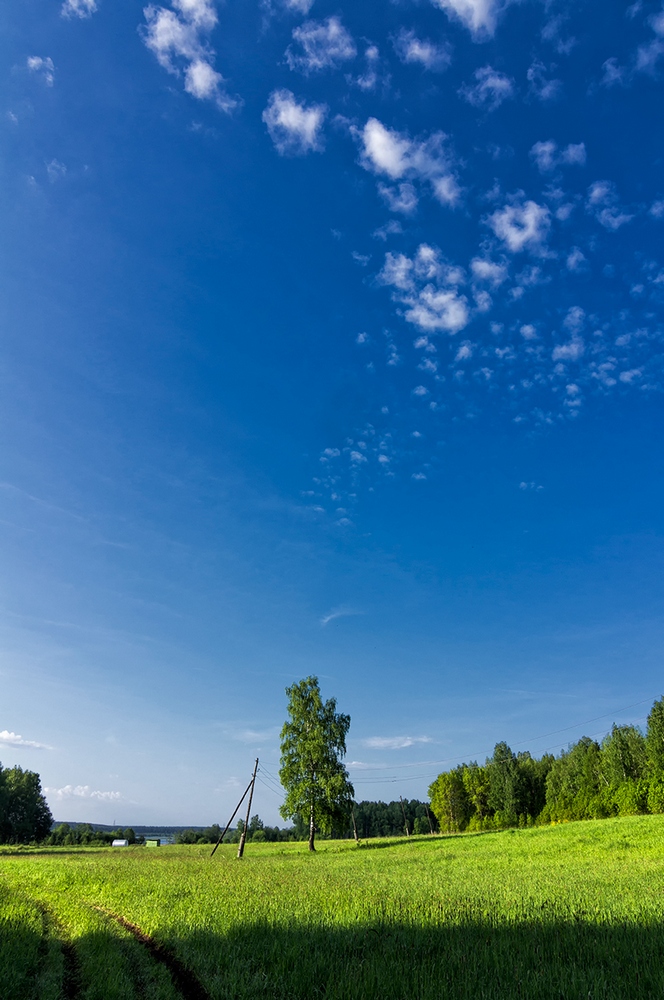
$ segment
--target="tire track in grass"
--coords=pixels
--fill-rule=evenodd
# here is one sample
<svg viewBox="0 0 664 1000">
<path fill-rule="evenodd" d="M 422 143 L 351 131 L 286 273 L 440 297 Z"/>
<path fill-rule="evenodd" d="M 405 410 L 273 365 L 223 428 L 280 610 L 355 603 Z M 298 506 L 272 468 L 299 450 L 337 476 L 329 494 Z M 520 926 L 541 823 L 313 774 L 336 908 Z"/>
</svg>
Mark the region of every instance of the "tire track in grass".
<svg viewBox="0 0 664 1000">
<path fill-rule="evenodd" d="M 64 926 L 52 910 L 41 900 L 33 900 L 41 914 L 43 931 L 42 944 L 42 961 L 46 961 L 48 957 L 48 946 L 50 941 L 56 943 L 59 948 L 62 958 L 62 968 L 61 995 L 64 1000 L 79 1000 L 81 987 L 80 964 L 74 945 L 69 939 Z"/>
<path fill-rule="evenodd" d="M 127 931 L 142 945 L 146 948 L 154 960 L 165 966 L 168 970 L 175 986 L 182 995 L 183 1000 L 211 1000 L 210 994 L 207 992 L 194 972 L 189 969 L 169 950 L 149 935 L 138 926 L 119 914 L 100 906 L 94 906 L 93 908 L 114 920 Z"/>
<path fill-rule="evenodd" d="M 75 950 L 74 945 L 70 942 L 60 939 L 60 943 L 63 957 L 63 969 L 62 992 L 64 1000 L 78 1000 L 80 988 L 80 971 L 78 957 Z"/>
</svg>

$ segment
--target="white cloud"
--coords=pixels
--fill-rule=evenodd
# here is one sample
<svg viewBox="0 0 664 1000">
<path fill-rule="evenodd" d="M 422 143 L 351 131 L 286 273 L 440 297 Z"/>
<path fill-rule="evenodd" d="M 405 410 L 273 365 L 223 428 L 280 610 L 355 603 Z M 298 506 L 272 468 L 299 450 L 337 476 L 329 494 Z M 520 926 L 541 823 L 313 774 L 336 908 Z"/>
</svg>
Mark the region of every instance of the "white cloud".
<svg viewBox="0 0 664 1000">
<path fill-rule="evenodd" d="M 619 65 L 616 57 L 611 57 L 604 62 L 602 68 L 604 72 L 599 85 L 606 87 L 611 87 L 619 84 L 623 84 L 625 77 L 625 69 Z"/>
<path fill-rule="evenodd" d="M 356 78 L 348 77 L 349 81 L 352 82 L 362 90 L 367 91 L 375 89 L 379 81 L 378 69 L 380 60 L 380 55 L 378 47 L 374 45 L 369 45 L 365 52 L 365 72 Z"/>
<path fill-rule="evenodd" d="M 664 53 L 664 11 L 660 11 L 648 20 L 655 33 L 655 38 L 646 45 L 639 47 L 636 58 L 636 70 L 654 75 L 656 71 L 658 62 Z"/>
<path fill-rule="evenodd" d="M 432 72 L 441 72 L 449 67 L 451 60 L 451 51 L 448 44 L 437 44 L 427 39 L 421 39 L 417 37 L 414 31 L 402 28 L 393 41 L 394 48 L 401 61 L 406 64 L 418 63 Z"/>
<path fill-rule="evenodd" d="M 90 799 L 94 799 L 105 802 L 118 800 L 122 797 L 120 792 L 116 791 L 109 791 L 91 790 L 89 785 L 80 785 L 74 786 L 69 784 L 59 788 L 55 788 L 45 787 L 44 792 L 49 798 L 61 801 L 69 800 L 77 798 Z"/>
<path fill-rule="evenodd" d="M 622 209 L 613 182 L 603 180 L 595 182 L 589 187 L 586 204 L 587 211 L 591 213 L 604 228 L 614 231 L 630 221 L 634 217 Z"/>
<path fill-rule="evenodd" d="M 624 85 L 626 78 L 626 68 L 620 65 L 615 57 L 611 57 L 604 62 L 602 66 L 603 71 L 603 75 L 599 82 L 601 86 L 609 88 L 618 85 Z"/>
<path fill-rule="evenodd" d="M 536 253 L 541 251 L 550 227 L 550 213 L 548 208 L 530 200 L 525 201 L 515 200 L 514 203 L 506 205 L 492 214 L 487 220 L 497 237 L 502 240 L 508 249 L 515 254 L 526 249 Z"/>
<path fill-rule="evenodd" d="M 283 5 L 286 9 L 306 16 L 309 12 L 315 0 L 283 0 Z"/>
<path fill-rule="evenodd" d="M 499 287 L 507 278 L 507 267 L 503 264 L 499 264 L 486 258 L 474 258 L 470 264 L 472 274 L 475 281 L 488 284 L 493 288 Z"/>
<path fill-rule="evenodd" d="M 97 10 L 97 5 L 96 0 L 65 0 L 61 8 L 61 16 L 66 18 L 75 17 L 83 19 L 91 17 Z"/>
<path fill-rule="evenodd" d="M 570 144 L 564 149 L 559 150 L 557 143 L 552 140 L 536 142 L 530 150 L 530 155 L 541 174 L 549 173 L 562 165 L 576 165 L 583 166 L 586 161 L 586 151 L 584 143 Z"/>
<path fill-rule="evenodd" d="M 49 57 L 29 56 L 26 62 L 28 70 L 31 72 L 41 76 L 47 86 L 53 86 L 54 80 L 54 65 L 53 60 Z"/>
<path fill-rule="evenodd" d="M 536 59 L 531 65 L 527 72 L 527 78 L 529 82 L 529 93 L 538 99 L 543 102 L 554 100 L 559 96 L 562 90 L 562 81 L 555 79 L 548 79 L 546 73 L 546 68 L 542 62 Z"/>
<path fill-rule="evenodd" d="M 362 741 L 364 746 L 373 749 L 401 749 L 410 747 L 417 744 L 424 744 L 433 742 L 432 738 L 425 736 L 418 737 L 406 736 L 380 737 L 379 736 L 366 738 Z M 426 478 L 419 474 L 416 478 Z"/>
<path fill-rule="evenodd" d="M 186 92 L 199 99 L 213 100 L 220 109 L 228 113 L 238 106 L 238 101 L 223 89 L 224 77 L 213 68 L 214 51 L 207 42 L 206 37 L 217 24 L 217 15 L 212 0 L 172 0 L 172 10 L 150 5 L 143 10 L 146 22 L 141 33 L 146 46 L 156 57 L 160 65 L 170 73 L 177 76 L 184 70 Z"/>
<path fill-rule="evenodd" d="M 466 0 L 432 0 L 433 4 L 443 10 L 454 19 L 460 20 L 468 29 L 476 40 L 492 36 L 495 32 L 498 16 L 510 0 Z"/>
<path fill-rule="evenodd" d="M 24 739 L 21 735 L 5 730 L 0 731 L 0 744 L 11 747 L 22 747 L 34 749 L 52 749 L 48 746 L 36 741 Z"/>
<path fill-rule="evenodd" d="M 382 226 L 377 228 L 372 234 L 373 238 L 386 242 L 389 235 L 397 235 L 403 233 L 403 228 L 400 222 L 396 220 L 390 220 Z"/>
<path fill-rule="evenodd" d="M 303 155 L 312 151 L 320 152 L 323 148 L 323 141 L 321 133 L 323 122 L 327 113 L 327 106 L 314 104 L 308 106 L 297 100 L 292 92 L 285 89 L 276 90 L 270 95 L 267 106 L 263 112 L 262 119 L 266 125 L 270 136 L 278 152 L 282 155 Z"/>
<path fill-rule="evenodd" d="M 47 173 L 50 182 L 54 183 L 65 176 L 67 172 L 67 167 L 55 158 L 45 165 Z"/>
<path fill-rule="evenodd" d="M 447 137 L 440 131 L 422 140 L 412 140 L 408 135 L 386 127 L 377 118 L 369 118 L 361 132 L 354 130 L 362 145 L 361 162 L 364 168 L 374 173 L 386 175 L 393 181 L 405 180 L 397 190 L 383 187 L 378 189 L 394 210 L 409 213 L 418 204 L 414 188 L 404 186 L 410 181 L 428 182 L 436 199 L 442 204 L 455 206 L 460 198 L 460 189 L 453 169 L 451 157 L 443 146 Z"/>
<path fill-rule="evenodd" d="M 286 57 L 291 70 L 298 70 L 306 74 L 336 67 L 343 62 L 355 57 L 357 53 L 352 37 L 343 26 L 338 16 L 332 16 L 321 22 L 309 21 L 293 30 L 292 36 L 295 42 L 301 47 L 301 51 L 294 51 L 290 45 L 286 53 Z"/>
<path fill-rule="evenodd" d="M 664 218 L 664 200 L 655 200 L 649 210 L 649 214 L 656 219 L 660 219 Z"/>
<path fill-rule="evenodd" d="M 473 86 L 466 84 L 460 88 L 459 93 L 466 101 L 477 107 L 482 107 L 490 111 L 494 110 L 505 100 L 513 97 L 515 92 L 514 83 L 509 77 L 488 65 L 476 70 L 474 76 L 476 82 Z"/>
<path fill-rule="evenodd" d="M 406 215 L 412 214 L 417 207 L 419 201 L 415 187 L 410 182 L 405 182 L 397 186 L 393 187 L 380 183 L 378 186 L 379 193 L 383 198 L 391 211 Z"/>
<path fill-rule="evenodd" d="M 567 343 L 556 346 L 552 352 L 552 359 L 555 361 L 578 361 L 584 353 L 585 347 L 583 339 L 577 336 L 575 336 Z"/>
<path fill-rule="evenodd" d="M 467 326 L 470 316 L 467 298 L 459 293 L 458 286 L 464 283 L 465 275 L 460 268 L 444 263 L 439 250 L 422 243 L 414 256 L 410 258 L 403 254 L 386 253 L 384 266 L 377 278 L 381 283 L 392 287 L 395 300 L 407 307 L 403 317 L 424 332 L 445 332 L 453 334 Z"/>
<path fill-rule="evenodd" d="M 572 272 L 579 272 L 585 269 L 587 264 L 587 259 L 579 247 L 573 247 L 566 259 L 566 267 Z"/>
</svg>

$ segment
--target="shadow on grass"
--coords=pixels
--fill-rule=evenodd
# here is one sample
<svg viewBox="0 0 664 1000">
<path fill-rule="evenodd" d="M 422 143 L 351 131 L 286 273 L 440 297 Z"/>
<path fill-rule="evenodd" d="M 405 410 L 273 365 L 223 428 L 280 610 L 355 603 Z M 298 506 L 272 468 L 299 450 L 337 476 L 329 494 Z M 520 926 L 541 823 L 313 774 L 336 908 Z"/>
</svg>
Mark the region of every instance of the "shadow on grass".
<svg viewBox="0 0 664 1000">
<path fill-rule="evenodd" d="M 307 1000 L 317 996 L 340 1000 L 439 1000 L 444 996 L 460 1000 L 502 1000 L 521 996 L 537 1000 L 617 1000 L 664 997 L 664 924 L 645 927 L 629 925 L 599 925 L 584 919 L 569 922 L 547 921 L 545 913 L 540 920 L 497 925 L 489 919 L 425 929 L 397 923 L 365 925 L 350 929 L 280 928 L 256 924 L 233 930 L 224 936 L 193 930 L 188 935 L 156 935 L 166 947 L 174 951 L 186 966 L 195 970 L 201 983 L 215 1000 L 262 998 L 273 1000 Z"/>
<path fill-rule="evenodd" d="M 488 918 L 424 929 L 401 923 L 375 923 L 348 929 L 269 926 L 249 923 L 224 935 L 195 929 L 186 933 L 163 930 L 154 937 L 203 987 L 197 995 L 205 1000 L 310 1000 L 317 997 L 339 1000 L 504 1000 L 515 997 L 536 1000 L 659 1000 L 664 996 L 664 923 L 648 926 L 594 924 L 584 917 L 568 922 L 549 920 L 544 911 L 540 919 L 497 925 Z M 74 990 L 70 981 L 63 993 L 71 1000 L 187 999 L 186 987 L 144 942 L 120 940 L 110 926 L 75 938 L 75 947 L 81 976 Z M 15 964 L 1 963 L 0 994 L 3 1000 L 57 1000 L 57 994 L 40 990 L 39 947 L 29 930 L 9 927 L 0 943 Z"/>
</svg>

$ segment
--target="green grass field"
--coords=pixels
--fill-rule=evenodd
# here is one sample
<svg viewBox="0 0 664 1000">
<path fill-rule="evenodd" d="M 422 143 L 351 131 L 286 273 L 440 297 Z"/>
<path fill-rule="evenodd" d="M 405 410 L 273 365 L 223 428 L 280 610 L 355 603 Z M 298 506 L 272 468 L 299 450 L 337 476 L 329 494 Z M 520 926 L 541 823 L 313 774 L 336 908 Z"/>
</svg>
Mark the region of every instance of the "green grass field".
<svg viewBox="0 0 664 1000">
<path fill-rule="evenodd" d="M 490 834 L 368 842 L 359 848 L 348 842 L 324 842 L 312 857 L 304 844 L 249 845 L 243 862 L 235 860 L 235 847 L 222 847 L 211 860 L 208 848 L 184 847 L 105 849 L 6 849 L 0 856 L 0 995 L 3 1000 L 187 1000 L 263 998 L 359 1000 L 523 997 L 586 1000 L 664 997 L 664 816 L 644 816 Z"/>
</svg>

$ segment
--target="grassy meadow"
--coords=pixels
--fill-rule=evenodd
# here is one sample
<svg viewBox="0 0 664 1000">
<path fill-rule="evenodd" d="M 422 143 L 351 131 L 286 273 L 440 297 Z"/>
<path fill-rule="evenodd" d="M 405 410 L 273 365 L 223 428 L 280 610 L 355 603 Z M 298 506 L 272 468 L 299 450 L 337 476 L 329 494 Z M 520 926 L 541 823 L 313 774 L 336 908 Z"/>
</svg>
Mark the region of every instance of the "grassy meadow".
<svg viewBox="0 0 664 1000">
<path fill-rule="evenodd" d="M 223 846 L 212 859 L 208 847 L 97 849 L 6 849 L 0 856 L 0 995 L 3 1000 L 214 1000 L 333 998 L 339 1000 L 423 1000 L 520 997 L 585 1000 L 664 997 L 664 816 L 640 816 L 487 834 L 368 841 L 358 848 L 353 842 L 321 842 L 316 855 L 309 855 L 305 844 L 249 844 L 243 862 L 235 860 L 235 847 Z"/>
</svg>

